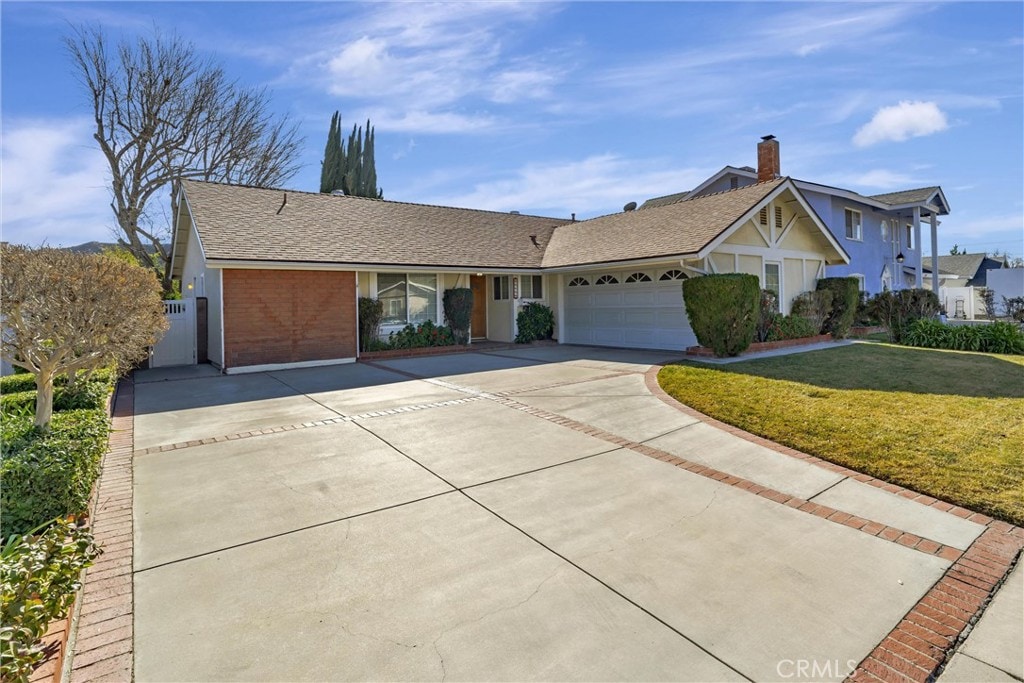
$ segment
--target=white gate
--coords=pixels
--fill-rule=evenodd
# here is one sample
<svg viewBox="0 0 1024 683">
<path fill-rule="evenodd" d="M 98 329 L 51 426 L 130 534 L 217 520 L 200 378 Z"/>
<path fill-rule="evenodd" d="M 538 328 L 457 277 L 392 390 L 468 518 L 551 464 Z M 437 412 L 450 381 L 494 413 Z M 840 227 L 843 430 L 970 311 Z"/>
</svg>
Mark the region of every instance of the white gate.
<svg viewBox="0 0 1024 683">
<path fill-rule="evenodd" d="M 165 315 L 170 326 L 164 337 L 153 347 L 150 366 L 155 367 L 196 364 L 196 310 L 194 298 L 164 301 Z"/>
</svg>

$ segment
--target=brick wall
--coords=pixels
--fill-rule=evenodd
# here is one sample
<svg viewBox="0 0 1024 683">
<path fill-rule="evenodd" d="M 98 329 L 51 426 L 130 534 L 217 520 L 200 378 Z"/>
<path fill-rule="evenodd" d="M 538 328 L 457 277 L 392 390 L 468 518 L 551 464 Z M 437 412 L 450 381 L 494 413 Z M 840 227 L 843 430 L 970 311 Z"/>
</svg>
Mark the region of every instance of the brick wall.
<svg viewBox="0 0 1024 683">
<path fill-rule="evenodd" d="M 356 278 L 353 272 L 226 269 L 223 273 L 224 347 L 226 368 L 254 365 L 283 363 L 356 357 Z"/>
</svg>

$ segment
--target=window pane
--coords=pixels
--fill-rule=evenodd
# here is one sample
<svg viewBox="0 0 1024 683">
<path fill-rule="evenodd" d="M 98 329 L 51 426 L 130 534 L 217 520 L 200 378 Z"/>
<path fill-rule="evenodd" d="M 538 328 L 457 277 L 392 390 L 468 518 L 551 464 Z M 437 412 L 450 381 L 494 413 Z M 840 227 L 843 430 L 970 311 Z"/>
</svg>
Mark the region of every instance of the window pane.
<svg viewBox="0 0 1024 683">
<path fill-rule="evenodd" d="M 525 276 L 521 278 L 523 290 L 522 297 L 528 299 L 538 299 L 543 298 L 542 289 L 542 276 Z"/>
<path fill-rule="evenodd" d="M 765 280 L 764 289 L 772 291 L 776 294 L 777 299 L 781 298 L 780 281 L 780 266 L 776 263 L 765 263 Z"/>
<path fill-rule="evenodd" d="M 409 276 L 408 294 L 409 308 L 409 322 L 414 323 L 421 323 L 427 321 L 437 322 L 437 280 L 436 275 L 414 275 Z"/>
<path fill-rule="evenodd" d="M 407 320 L 406 309 L 406 282 L 405 275 L 399 274 L 386 274 L 382 273 L 377 275 L 377 283 L 378 299 L 383 303 L 383 313 L 382 324 L 406 324 Z"/>
</svg>

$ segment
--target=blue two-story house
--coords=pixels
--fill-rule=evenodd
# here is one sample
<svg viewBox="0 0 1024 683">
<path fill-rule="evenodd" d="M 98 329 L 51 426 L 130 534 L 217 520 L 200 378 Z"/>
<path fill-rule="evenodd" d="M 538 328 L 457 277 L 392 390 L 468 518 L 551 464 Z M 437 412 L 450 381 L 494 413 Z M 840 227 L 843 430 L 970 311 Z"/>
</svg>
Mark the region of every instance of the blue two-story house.
<svg viewBox="0 0 1024 683">
<path fill-rule="evenodd" d="M 794 182 L 808 202 L 850 256 L 849 265 L 828 265 L 826 275 L 831 277 L 850 276 L 859 278 L 861 290 L 873 294 L 886 290 L 928 286 L 938 292 L 938 273 L 926 273 L 931 282 L 925 283 L 925 270 L 922 266 L 922 250 L 925 233 L 930 242 L 930 253 L 937 253 L 938 217 L 949 214 L 949 206 L 940 186 L 935 186 L 869 196 L 849 190 L 793 178 Z M 640 209 L 670 204 L 771 180 L 780 177 L 779 141 L 770 135 L 763 138 L 757 147 L 758 168 L 727 166 L 692 190 L 647 200 Z"/>
</svg>

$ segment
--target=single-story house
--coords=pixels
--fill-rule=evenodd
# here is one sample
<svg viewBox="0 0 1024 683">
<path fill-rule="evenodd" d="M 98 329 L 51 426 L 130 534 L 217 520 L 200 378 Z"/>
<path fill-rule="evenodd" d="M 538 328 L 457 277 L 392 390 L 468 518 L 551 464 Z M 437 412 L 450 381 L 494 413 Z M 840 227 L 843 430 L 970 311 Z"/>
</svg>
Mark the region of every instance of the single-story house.
<svg viewBox="0 0 1024 683">
<path fill-rule="evenodd" d="M 995 258 L 983 253 L 944 255 L 938 257 L 939 287 L 987 287 L 987 275 L 990 270 L 1008 268 L 1005 258 Z M 933 257 L 923 257 L 922 262 L 923 271 L 927 273 L 933 273 Z"/>
<path fill-rule="evenodd" d="M 558 342 L 635 348 L 682 349 L 697 343 L 683 305 L 681 280 L 712 273 L 746 272 L 760 277 L 763 287 L 777 291 L 784 314 L 797 294 L 813 288 L 827 266 L 848 263 L 849 257 L 791 179 L 779 176 L 767 181 L 643 211 L 628 211 L 581 221 L 372 199 L 250 187 L 187 180 L 180 183 L 179 210 L 174 219 L 172 270 L 186 296 L 207 298 L 209 360 L 227 373 L 348 362 L 358 358 L 357 298 L 370 296 L 384 301 L 384 334 L 423 320 L 443 324 L 442 291 L 469 286 L 475 293 L 471 338 L 510 342 L 516 337 L 516 314 L 524 303 L 538 300 L 553 308 Z"/>
</svg>

